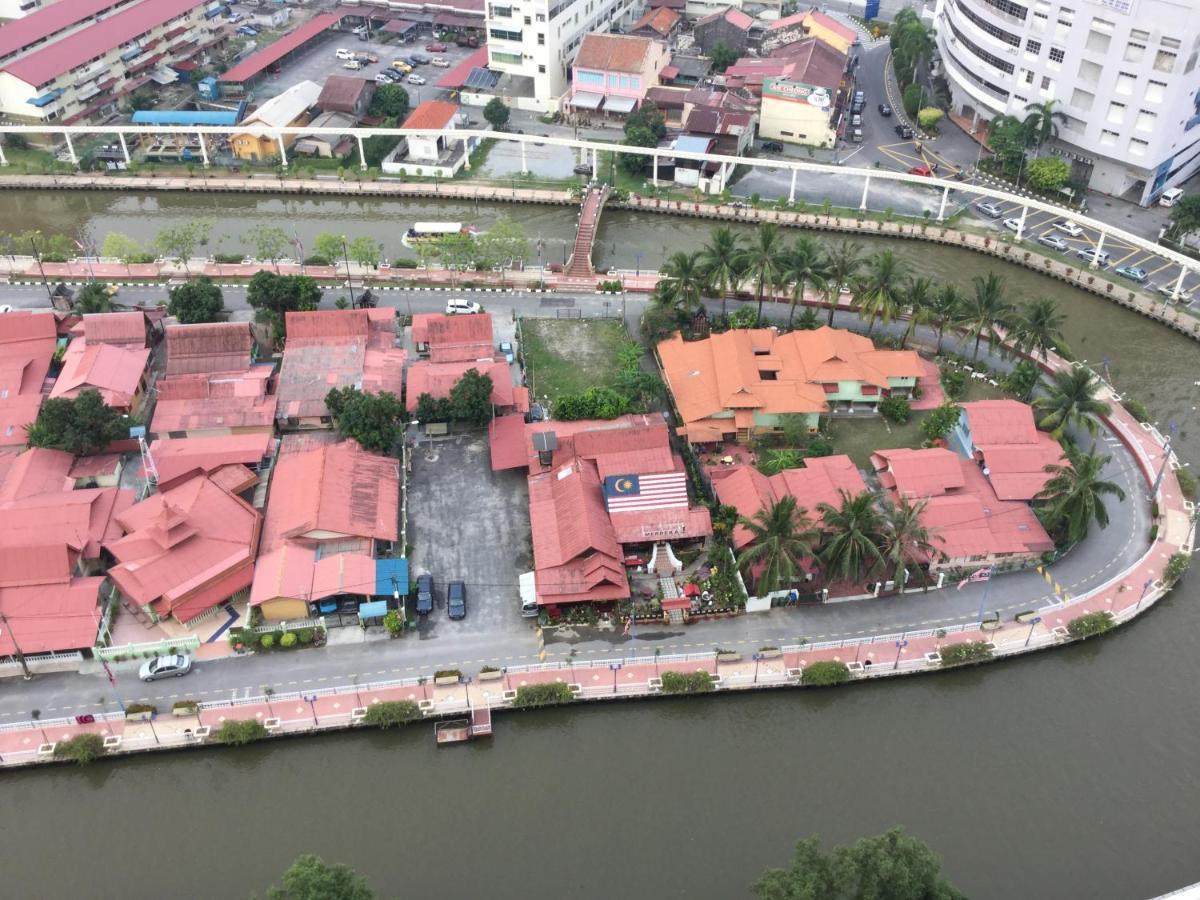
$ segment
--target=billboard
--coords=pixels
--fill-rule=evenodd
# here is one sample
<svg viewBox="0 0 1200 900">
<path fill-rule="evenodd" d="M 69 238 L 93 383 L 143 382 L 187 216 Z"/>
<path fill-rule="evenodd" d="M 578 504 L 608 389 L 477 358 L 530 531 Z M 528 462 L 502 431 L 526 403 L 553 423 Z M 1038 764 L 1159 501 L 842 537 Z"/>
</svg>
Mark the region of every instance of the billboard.
<svg viewBox="0 0 1200 900">
<path fill-rule="evenodd" d="M 826 112 L 832 108 L 832 97 L 828 89 L 780 78 L 766 78 L 763 85 L 763 97 L 804 103 Z"/>
</svg>

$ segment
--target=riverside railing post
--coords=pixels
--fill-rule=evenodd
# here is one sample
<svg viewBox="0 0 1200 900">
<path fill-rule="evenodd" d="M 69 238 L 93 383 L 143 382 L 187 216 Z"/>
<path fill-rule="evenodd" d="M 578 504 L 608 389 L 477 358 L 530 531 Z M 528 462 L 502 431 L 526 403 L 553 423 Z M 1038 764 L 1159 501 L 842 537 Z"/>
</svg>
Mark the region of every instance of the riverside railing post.
<svg viewBox="0 0 1200 900">
<path fill-rule="evenodd" d="M 126 141 L 125 136 L 123 132 L 118 132 L 118 136 L 122 151 L 126 168 L 131 164 L 131 160 Z"/>
<path fill-rule="evenodd" d="M 1088 267 L 1093 269 L 1097 268 L 1099 259 L 1103 249 L 1106 233 L 1104 230 L 1100 230 L 1098 239 L 1095 250 L 1095 255 Z"/>
<path fill-rule="evenodd" d="M 205 168 L 209 167 L 210 163 L 204 136 L 203 133 L 197 133 L 201 151 L 203 165 Z"/>
<path fill-rule="evenodd" d="M 947 185 L 943 190 L 942 196 L 937 217 L 938 222 L 944 221 L 945 211 L 947 205 L 949 192 L 950 188 Z"/>
<path fill-rule="evenodd" d="M 365 171 L 367 168 L 367 163 L 365 157 L 365 150 L 362 136 L 360 134 L 356 136 L 358 150 L 358 154 L 360 159 L 360 169 Z"/>
<path fill-rule="evenodd" d="M 789 204 L 795 202 L 795 192 L 798 170 L 793 168 L 791 176 L 789 195 Z"/>
<path fill-rule="evenodd" d="M 74 149 L 69 133 L 64 132 L 65 141 L 72 164 L 78 166 L 79 162 Z"/>
<path fill-rule="evenodd" d="M 277 141 L 280 153 L 281 165 L 284 169 L 288 167 L 285 142 L 282 134 L 277 134 Z"/>
<path fill-rule="evenodd" d="M 521 157 L 521 169 L 522 175 L 528 175 L 528 169 L 526 157 L 526 141 L 520 141 Z"/>
<path fill-rule="evenodd" d="M 868 195 L 870 183 L 870 176 L 866 176 L 864 180 L 864 185 L 861 202 L 860 203 L 860 210 L 864 211 L 867 209 Z"/>
</svg>

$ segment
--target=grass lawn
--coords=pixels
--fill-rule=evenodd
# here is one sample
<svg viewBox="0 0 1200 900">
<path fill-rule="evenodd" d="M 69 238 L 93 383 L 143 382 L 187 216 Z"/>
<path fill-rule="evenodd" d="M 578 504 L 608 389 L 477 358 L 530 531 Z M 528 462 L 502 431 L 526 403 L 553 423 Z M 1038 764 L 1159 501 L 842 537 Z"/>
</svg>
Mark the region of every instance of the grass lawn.
<svg viewBox="0 0 1200 900">
<path fill-rule="evenodd" d="M 537 397 L 548 395 L 552 401 L 562 394 L 580 393 L 590 387 L 609 386 L 616 371 L 616 352 L 629 338 L 622 324 L 613 320 L 521 318 L 521 346 L 528 380 Z"/>
</svg>

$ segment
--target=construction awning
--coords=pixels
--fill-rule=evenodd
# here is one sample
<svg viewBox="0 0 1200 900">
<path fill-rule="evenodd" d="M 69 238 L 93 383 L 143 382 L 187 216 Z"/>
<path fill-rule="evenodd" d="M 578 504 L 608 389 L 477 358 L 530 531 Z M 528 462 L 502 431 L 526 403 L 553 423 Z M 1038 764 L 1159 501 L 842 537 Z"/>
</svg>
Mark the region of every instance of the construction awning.
<svg viewBox="0 0 1200 900">
<path fill-rule="evenodd" d="M 388 608 L 386 600 L 364 602 L 359 604 L 359 619 L 364 620 L 369 619 L 382 618 L 386 615 Z"/>
<path fill-rule="evenodd" d="M 635 107 L 637 103 L 637 99 L 632 97 L 609 96 L 605 98 L 605 110 L 609 112 L 624 114 L 631 112 Z"/>
<path fill-rule="evenodd" d="M 598 109 L 605 98 L 601 94 L 585 91 L 581 91 L 574 94 L 571 100 L 571 105 L 576 108 L 594 110 Z"/>
</svg>

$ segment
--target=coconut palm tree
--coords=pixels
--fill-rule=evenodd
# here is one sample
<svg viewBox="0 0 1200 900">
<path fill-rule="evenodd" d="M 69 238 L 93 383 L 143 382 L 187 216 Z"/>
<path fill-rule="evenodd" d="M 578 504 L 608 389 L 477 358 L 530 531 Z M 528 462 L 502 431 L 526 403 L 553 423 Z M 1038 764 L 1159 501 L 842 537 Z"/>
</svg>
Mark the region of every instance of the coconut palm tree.
<svg viewBox="0 0 1200 900">
<path fill-rule="evenodd" d="M 1044 396 L 1035 397 L 1034 409 L 1043 415 L 1038 422 L 1039 427 L 1050 431 L 1056 439 L 1060 439 L 1069 428 L 1083 427 L 1093 436 L 1098 430 L 1098 418 L 1111 412 L 1111 404 L 1096 398 L 1101 384 L 1090 370 L 1080 367 L 1073 367 L 1070 371 L 1055 372 Z"/>
<path fill-rule="evenodd" d="M 728 294 L 736 292 L 744 277 L 742 262 L 741 234 L 733 232 L 728 226 L 721 226 L 712 230 L 709 242 L 700 250 L 700 262 L 706 274 L 710 288 L 718 293 L 721 298 L 721 316 L 725 317 Z"/>
<path fill-rule="evenodd" d="M 1126 494 L 1118 485 L 1101 477 L 1103 468 L 1111 460 L 1110 456 L 1097 454 L 1094 449 L 1086 452 L 1075 446 L 1067 446 L 1066 451 L 1067 463 L 1046 465 L 1045 470 L 1052 475 L 1035 499 L 1039 504 L 1039 515 L 1049 530 L 1061 532 L 1068 542 L 1076 542 L 1086 536 L 1090 524 L 1093 520 L 1102 528 L 1107 527 L 1109 519 L 1103 500 L 1104 496 L 1113 496 L 1123 502 Z"/>
<path fill-rule="evenodd" d="M 821 327 L 822 324 L 816 311 L 810 307 L 806 307 L 802 311 L 799 316 L 795 321 L 794 327 L 798 330 L 815 330 Z"/>
<path fill-rule="evenodd" d="M 886 566 L 880 549 L 880 538 L 883 520 L 877 506 L 877 496 L 869 490 L 853 496 L 848 491 L 839 490 L 839 506 L 823 503 L 818 505 L 824 531 L 828 536 L 818 555 L 827 579 L 853 581 L 866 577 Z"/>
<path fill-rule="evenodd" d="M 896 318 L 903 306 L 904 295 L 909 273 L 909 264 L 888 249 L 876 253 L 867 259 L 863 276 L 858 286 L 860 292 L 858 299 L 860 314 L 871 316 L 867 333 L 869 335 L 880 318 L 885 324 Z"/>
<path fill-rule="evenodd" d="M 977 276 L 973 279 L 974 293 L 964 301 L 962 323 L 966 328 L 968 335 L 974 338 L 974 349 L 973 360 L 978 358 L 979 346 L 982 338 L 986 333 L 990 347 L 994 339 L 999 338 L 999 329 L 1007 325 L 1013 309 L 1011 304 L 1005 297 L 1005 278 L 990 272 L 985 276 Z"/>
<path fill-rule="evenodd" d="M 835 249 L 827 254 L 827 297 L 829 304 L 827 324 L 832 327 L 839 294 L 843 285 L 849 285 L 863 265 L 862 244 L 844 239 Z"/>
<path fill-rule="evenodd" d="M 827 264 L 818 241 L 806 235 L 798 237 L 782 263 L 781 281 L 791 286 L 790 293 L 791 302 L 789 312 L 788 327 L 792 328 L 797 302 L 803 302 L 805 290 L 809 285 L 819 292 L 825 289 L 827 278 Z"/>
<path fill-rule="evenodd" d="M 777 283 L 782 266 L 784 252 L 783 237 L 776 223 L 760 223 L 750 244 L 743 252 L 742 257 L 745 273 L 755 283 L 758 303 L 757 310 L 758 320 L 762 321 L 762 308 L 765 289 Z"/>
<path fill-rule="evenodd" d="M 752 534 L 752 543 L 736 558 L 739 568 L 760 563 L 764 565 L 756 585 L 760 597 L 792 582 L 800 568 L 803 559 L 812 555 L 812 547 L 819 536 L 804 508 L 798 507 L 795 496 L 785 495 L 765 509 L 760 509 L 751 517 L 739 517 L 739 523 Z"/>
<path fill-rule="evenodd" d="M 802 452 L 796 449 L 788 448 L 771 448 L 766 451 L 766 457 L 761 466 L 762 473 L 769 475 L 773 475 L 786 469 L 797 468 L 803 464 L 804 456 Z"/>
<path fill-rule="evenodd" d="M 662 279 L 659 283 L 664 283 L 663 295 L 680 314 L 690 318 L 699 307 L 706 282 L 705 274 L 699 261 L 699 254 L 676 251 L 664 262 L 661 268 Z"/>
<path fill-rule="evenodd" d="M 922 577 L 922 584 L 926 585 L 925 570 L 920 567 L 920 563 L 941 558 L 945 555 L 935 544 L 936 534 L 919 521 L 929 501 L 925 500 L 912 501 L 902 495 L 896 503 L 887 502 L 883 505 L 881 537 L 881 550 L 887 569 L 890 573 L 897 592 L 902 591 L 907 580 L 906 573 L 909 568 L 915 566 Z"/>
<path fill-rule="evenodd" d="M 1026 117 L 1021 121 L 1035 148 L 1039 148 L 1057 138 L 1060 124 L 1065 124 L 1068 119 L 1067 115 L 1055 107 L 1060 104 L 1058 100 L 1050 100 L 1042 102 L 1031 102 L 1025 106 Z"/>
<path fill-rule="evenodd" d="M 963 293 L 955 284 L 941 284 L 930 300 L 928 306 L 931 323 L 936 324 L 937 334 L 937 353 L 941 354 L 944 331 L 949 327 L 956 327 L 962 320 L 964 303 L 965 299 Z"/>
<path fill-rule="evenodd" d="M 92 314 L 112 312 L 111 296 L 106 286 L 98 282 L 92 281 L 80 288 L 74 299 L 73 306 L 73 312 L 80 314 Z"/>
<path fill-rule="evenodd" d="M 931 305 L 935 292 L 935 283 L 932 278 L 923 276 L 910 279 L 905 295 L 909 320 L 908 325 L 902 337 L 901 349 L 904 349 L 918 326 L 928 324 L 935 321 Z"/>
<path fill-rule="evenodd" d="M 1066 316 L 1058 311 L 1056 301 L 1050 298 L 1040 298 L 1020 306 L 1013 321 L 1009 336 L 1017 348 L 1024 353 L 1041 357 L 1043 361 L 1047 359 L 1050 351 L 1057 351 L 1065 345 L 1061 329 L 1066 320 Z"/>
</svg>

